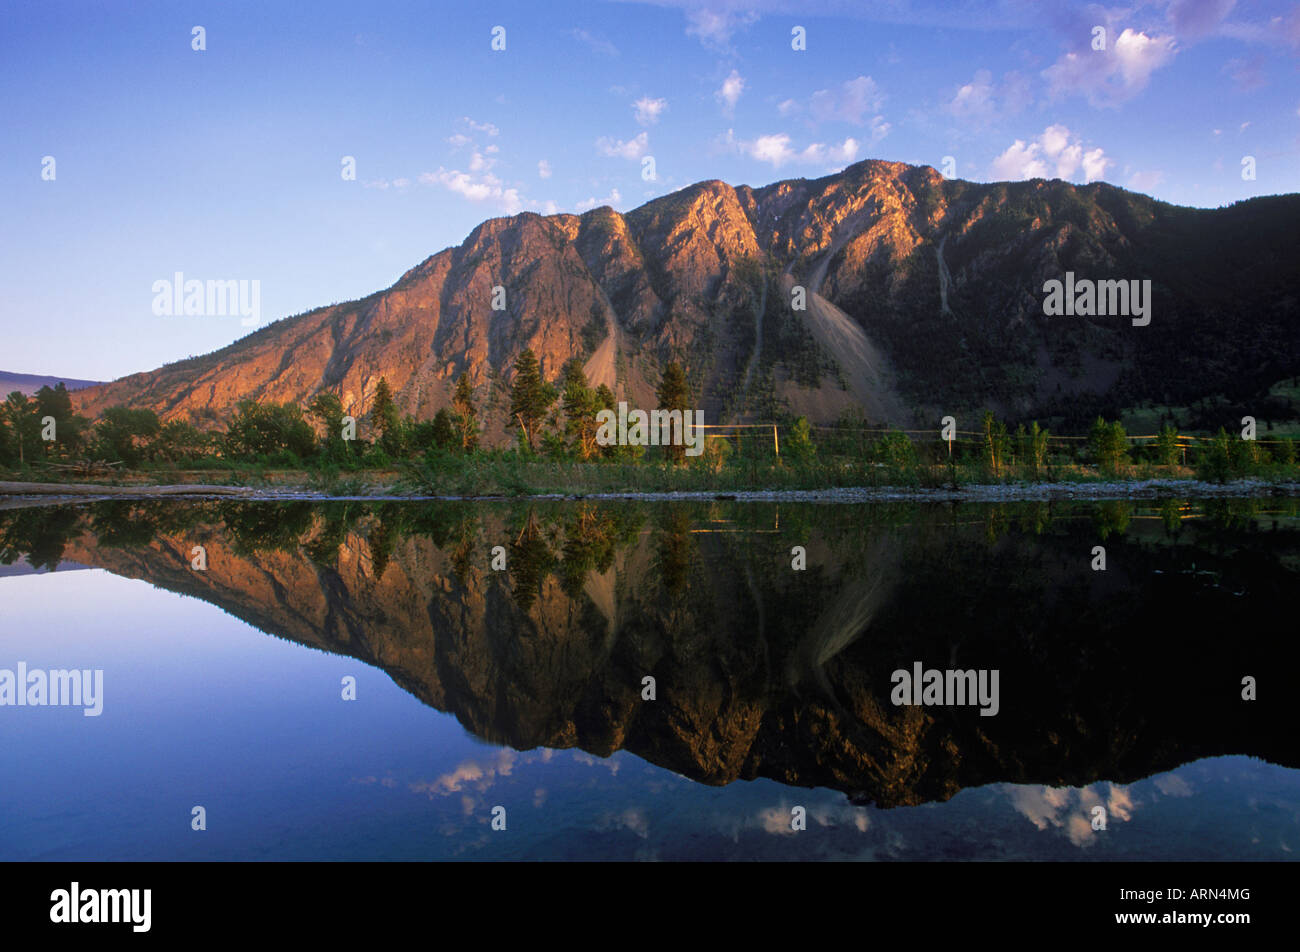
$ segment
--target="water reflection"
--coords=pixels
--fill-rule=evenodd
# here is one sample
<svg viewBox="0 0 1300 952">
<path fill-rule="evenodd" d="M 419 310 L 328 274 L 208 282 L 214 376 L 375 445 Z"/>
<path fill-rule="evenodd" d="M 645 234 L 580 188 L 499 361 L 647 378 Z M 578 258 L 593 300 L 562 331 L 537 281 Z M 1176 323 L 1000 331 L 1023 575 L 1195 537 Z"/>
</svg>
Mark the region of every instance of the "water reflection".
<svg viewBox="0 0 1300 952">
<path fill-rule="evenodd" d="M 827 787 L 879 808 L 947 800 L 965 788 L 1005 782 L 1079 788 L 1102 781 L 1126 784 L 1204 757 L 1246 754 L 1294 768 L 1298 760 L 1285 704 L 1296 683 L 1293 596 L 1300 541 L 1294 500 L 1250 500 L 1214 503 L 830 506 L 727 504 L 166 503 L 112 502 L 86 507 L 36 507 L 0 512 L 0 563 L 25 559 L 48 570 L 66 559 L 207 600 L 268 633 L 377 665 L 420 701 L 453 715 L 477 737 L 518 751 L 575 748 L 603 758 L 622 750 L 705 785 L 766 777 L 792 787 Z M 890 702 L 891 672 L 913 665 L 1001 671 L 1000 714 L 982 719 L 975 707 L 898 707 Z M 1259 678 L 1259 701 L 1242 701 L 1241 678 Z M 1096 544 L 1107 546 L 1107 571 L 1089 568 Z M 191 568 L 195 545 L 206 551 L 207 571 Z M 647 676 L 654 679 L 655 700 L 643 698 Z M 506 569 L 491 567 L 498 545 Z"/>
</svg>

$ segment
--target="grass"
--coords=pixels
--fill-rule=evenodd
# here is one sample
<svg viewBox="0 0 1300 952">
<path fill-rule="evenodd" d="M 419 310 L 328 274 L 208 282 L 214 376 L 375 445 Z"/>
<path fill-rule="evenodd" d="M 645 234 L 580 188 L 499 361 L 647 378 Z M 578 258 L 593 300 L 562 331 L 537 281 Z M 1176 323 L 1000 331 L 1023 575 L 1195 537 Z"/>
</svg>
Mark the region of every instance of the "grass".
<svg viewBox="0 0 1300 952">
<path fill-rule="evenodd" d="M 1074 484 L 1196 478 L 1218 482 L 1250 476 L 1273 484 L 1300 481 L 1300 466 L 1278 462 L 1255 463 L 1228 458 L 1211 467 L 1209 455 L 1196 468 L 1160 465 L 1144 459 L 1112 471 L 1056 457 L 1038 470 L 1012 463 L 994 470 L 977 459 L 937 462 L 912 458 L 878 463 L 863 455 L 810 454 L 803 457 L 750 454 L 720 458 L 706 454 L 677 464 L 657 457 L 587 462 L 496 450 L 465 455 L 434 451 L 392 467 L 348 471 L 329 464 L 303 468 L 281 468 L 258 462 L 192 469 L 170 464 L 119 473 L 101 479 L 65 477 L 37 466 L 0 474 L 5 481 L 90 482 L 118 485 L 200 482 L 259 488 L 303 489 L 331 496 L 404 495 L 525 497 L 529 496 L 698 492 L 722 494 L 752 491 L 811 491 L 844 488 L 942 489 L 978 485 L 1028 485 L 1045 482 Z"/>
</svg>

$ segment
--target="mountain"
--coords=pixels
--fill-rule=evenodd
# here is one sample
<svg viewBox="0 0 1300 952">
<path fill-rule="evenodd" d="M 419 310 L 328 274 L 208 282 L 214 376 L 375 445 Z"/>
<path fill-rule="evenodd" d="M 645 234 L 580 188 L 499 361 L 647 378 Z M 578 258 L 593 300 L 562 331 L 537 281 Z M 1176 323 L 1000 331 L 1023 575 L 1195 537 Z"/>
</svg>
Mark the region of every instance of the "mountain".
<svg viewBox="0 0 1300 952">
<path fill-rule="evenodd" d="M 6 395 L 16 390 L 29 396 L 34 395 L 42 386 L 56 387 L 61 381 L 69 391 L 81 390 L 88 387 L 101 386 L 102 382 L 55 376 L 47 376 L 15 373 L 0 371 L 0 395 Z"/>
<path fill-rule="evenodd" d="M 76 402 L 90 416 L 115 403 L 154 409 L 166 418 L 221 419 L 242 397 L 304 403 L 321 390 L 337 392 L 352 415 L 367 412 L 379 379 L 386 376 L 402 408 L 425 419 L 447 404 L 458 375 L 467 371 L 489 422 L 502 420 L 513 360 L 526 347 L 537 352 L 545 376 L 556 380 L 565 361 L 581 356 L 592 384 L 605 383 L 638 406 L 649 403 L 665 362 L 682 360 L 708 420 L 767 418 L 786 411 L 826 422 L 857 406 L 869 420 L 903 424 L 988 405 L 1006 415 L 1086 419 L 1099 408 L 1147 402 L 1187 405 L 1217 393 L 1236 400 L 1262 399 L 1269 386 L 1300 371 L 1300 195 L 1264 197 L 1213 210 L 1178 207 L 1099 182 L 1079 187 L 1060 180 L 983 184 L 945 179 L 932 168 L 869 160 L 820 179 L 784 181 L 760 188 L 703 181 L 621 215 L 604 206 L 579 216 L 523 214 L 483 222 L 459 247 L 444 249 L 410 270 L 386 291 L 278 321 L 216 352 L 80 392 Z M 1044 314 L 1044 283 L 1070 273 L 1085 280 L 1151 281 L 1151 321 L 1140 328 L 1125 317 L 1049 317 Z M 493 287 L 504 288 L 504 309 L 493 310 Z M 795 286 L 805 289 L 806 308 L 794 309 Z"/>
</svg>

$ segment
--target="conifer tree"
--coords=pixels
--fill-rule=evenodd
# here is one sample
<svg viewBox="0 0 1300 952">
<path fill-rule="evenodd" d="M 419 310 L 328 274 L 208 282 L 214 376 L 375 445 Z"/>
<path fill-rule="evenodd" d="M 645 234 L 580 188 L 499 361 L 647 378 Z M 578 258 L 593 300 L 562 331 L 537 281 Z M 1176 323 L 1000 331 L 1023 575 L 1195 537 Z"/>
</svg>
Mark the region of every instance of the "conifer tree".
<svg viewBox="0 0 1300 952">
<path fill-rule="evenodd" d="M 538 360 L 532 349 L 525 349 L 515 361 L 515 378 L 511 389 L 510 425 L 519 429 L 530 451 L 534 450 L 542 421 L 558 396 L 555 387 L 542 379 Z"/>
</svg>

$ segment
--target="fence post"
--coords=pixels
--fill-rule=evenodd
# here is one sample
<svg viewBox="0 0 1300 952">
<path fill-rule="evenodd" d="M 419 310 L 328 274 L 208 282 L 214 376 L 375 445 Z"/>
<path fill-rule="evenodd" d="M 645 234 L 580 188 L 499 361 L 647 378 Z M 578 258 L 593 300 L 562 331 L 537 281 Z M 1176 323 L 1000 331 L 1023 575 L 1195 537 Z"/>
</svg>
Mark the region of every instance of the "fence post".
<svg viewBox="0 0 1300 952">
<path fill-rule="evenodd" d="M 779 442 L 777 428 L 777 426 L 774 422 L 773 427 L 773 432 L 775 455 L 779 460 Z"/>
</svg>

